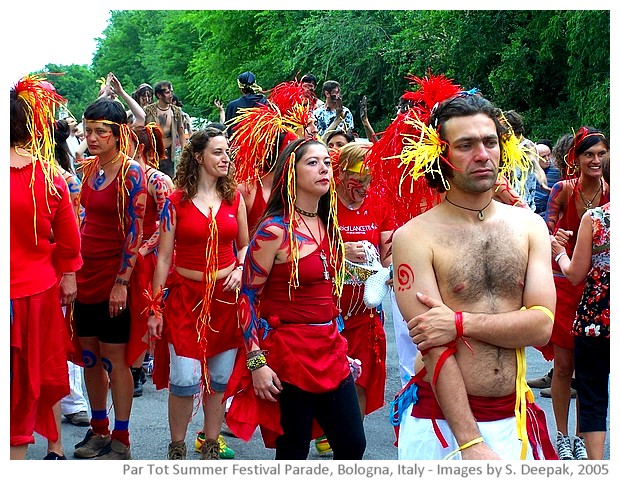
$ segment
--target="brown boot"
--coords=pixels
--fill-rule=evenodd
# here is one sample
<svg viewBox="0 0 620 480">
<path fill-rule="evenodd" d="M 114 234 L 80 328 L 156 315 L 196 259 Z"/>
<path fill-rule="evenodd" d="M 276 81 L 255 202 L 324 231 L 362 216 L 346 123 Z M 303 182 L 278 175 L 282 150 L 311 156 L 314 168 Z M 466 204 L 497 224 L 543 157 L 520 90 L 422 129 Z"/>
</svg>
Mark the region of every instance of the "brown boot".
<svg viewBox="0 0 620 480">
<path fill-rule="evenodd" d="M 205 439 L 205 441 L 201 448 L 201 454 L 200 456 L 201 460 L 211 460 L 220 459 L 220 448 L 219 443 L 217 439 Z"/>
<path fill-rule="evenodd" d="M 171 442 L 168 447 L 168 460 L 185 460 L 186 458 L 187 450 L 186 445 L 184 440 L 177 442 Z"/>
</svg>

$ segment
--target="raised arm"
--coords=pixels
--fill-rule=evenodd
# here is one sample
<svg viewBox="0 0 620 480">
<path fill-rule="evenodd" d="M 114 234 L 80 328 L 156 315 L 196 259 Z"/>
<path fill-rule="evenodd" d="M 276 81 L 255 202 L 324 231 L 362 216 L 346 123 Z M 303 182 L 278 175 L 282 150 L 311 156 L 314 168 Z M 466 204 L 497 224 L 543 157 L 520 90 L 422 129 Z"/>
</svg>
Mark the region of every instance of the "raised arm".
<svg viewBox="0 0 620 480">
<path fill-rule="evenodd" d="M 125 102 L 132 113 L 134 117 L 133 125 L 136 126 L 141 125 L 145 125 L 145 120 L 146 116 L 144 111 L 137 101 L 132 98 L 123 88 L 120 82 L 114 74 L 110 72 L 108 75 L 110 79 L 110 84 L 115 94 L 122 98 Z"/>
</svg>

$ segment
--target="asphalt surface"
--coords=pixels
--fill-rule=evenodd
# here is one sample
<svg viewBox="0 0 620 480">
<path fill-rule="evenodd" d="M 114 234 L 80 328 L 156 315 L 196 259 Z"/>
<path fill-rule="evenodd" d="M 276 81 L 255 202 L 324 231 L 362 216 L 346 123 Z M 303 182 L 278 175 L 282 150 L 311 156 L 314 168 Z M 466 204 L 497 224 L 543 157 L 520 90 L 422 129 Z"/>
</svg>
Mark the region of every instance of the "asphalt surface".
<svg viewBox="0 0 620 480">
<path fill-rule="evenodd" d="M 149 376 L 144 387 L 144 395 L 134 399 L 130 425 L 133 458 L 139 460 L 166 460 L 169 435 L 167 416 L 167 405 L 168 391 L 155 389 Z M 395 439 L 393 428 L 389 422 L 389 402 L 400 389 L 400 383 L 398 371 L 398 360 L 395 346 L 392 319 L 388 301 L 385 327 L 388 345 L 387 358 L 386 406 L 367 416 L 364 422 L 367 444 L 364 460 L 397 460 L 397 448 L 392 445 Z M 228 444 L 236 453 L 235 460 L 269 460 L 274 458 L 275 451 L 264 447 L 258 429 L 248 443 L 237 438 L 225 435 Z M 88 428 L 75 426 L 63 419 L 62 430 L 63 443 L 67 458 L 71 460 L 75 444 L 82 440 Z M 532 348 L 527 348 L 527 378 L 541 378 L 552 365 L 545 361 L 540 353 Z M 197 408 L 189 426 L 186 441 L 188 448 L 188 459 L 199 460 L 199 455 L 193 448 L 196 433 L 202 428 L 202 408 Z M 537 404 L 545 411 L 550 435 L 554 440 L 556 428 L 550 399 L 540 397 L 538 390 L 534 390 Z M 47 444 L 44 438 L 37 436 L 36 443 L 28 448 L 27 459 L 41 459 L 47 454 Z M 571 400 L 569 423 L 569 432 L 574 435 L 575 401 Z M 311 444 L 309 459 L 314 460 L 327 459 L 331 456 L 319 456 Z M 609 459 L 609 433 L 605 445 L 605 459 Z"/>
</svg>

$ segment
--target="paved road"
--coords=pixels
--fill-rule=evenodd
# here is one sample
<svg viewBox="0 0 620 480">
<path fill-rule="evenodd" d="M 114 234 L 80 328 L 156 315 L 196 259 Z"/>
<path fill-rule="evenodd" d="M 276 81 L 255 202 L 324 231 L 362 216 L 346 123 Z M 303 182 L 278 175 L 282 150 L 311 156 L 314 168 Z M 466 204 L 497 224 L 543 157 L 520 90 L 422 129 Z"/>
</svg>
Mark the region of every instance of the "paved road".
<svg viewBox="0 0 620 480">
<path fill-rule="evenodd" d="M 169 442 L 169 435 L 167 419 L 167 390 L 156 391 L 149 377 L 144 387 L 144 396 L 135 399 L 130 424 L 133 458 L 141 460 L 165 460 L 167 456 L 167 446 Z M 393 429 L 388 420 L 388 404 L 365 418 L 364 422 L 367 440 L 367 448 L 363 459 L 370 460 L 397 460 L 397 449 L 392 445 L 395 439 Z M 236 453 L 236 460 L 249 460 L 273 459 L 275 451 L 264 447 L 258 430 L 248 443 L 236 438 L 227 437 L 228 444 Z M 389 402 L 400 389 L 400 382 L 398 376 L 398 361 L 394 343 L 393 327 L 389 307 L 385 326 L 388 344 L 386 397 Z M 62 435 L 67 457 L 72 459 L 73 445 L 81 440 L 87 431 L 87 427 L 79 427 L 63 422 Z M 528 378 L 537 378 L 545 374 L 550 366 L 535 349 L 527 348 Z M 192 450 L 196 432 L 201 429 L 202 419 L 202 411 L 198 410 L 191 422 L 187 435 L 188 459 L 199 459 L 199 454 Z M 545 410 L 550 433 L 554 439 L 556 430 L 550 399 L 541 398 L 535 389 L 536 402 Z M 28 453 L 28 459 L 42 459 L 46 453 L 46 441 L 38 436 L 36 444 L 30 447 Z M 575 407 L 572 399 L 569 423 L 570 432 L 574 433 Z M 326 457 L 319 457 L 311 446 L 309 459 L 320 459 Z M 609 437 L 607 437 L 605 458 L 609 460 Z"/>
</svg>

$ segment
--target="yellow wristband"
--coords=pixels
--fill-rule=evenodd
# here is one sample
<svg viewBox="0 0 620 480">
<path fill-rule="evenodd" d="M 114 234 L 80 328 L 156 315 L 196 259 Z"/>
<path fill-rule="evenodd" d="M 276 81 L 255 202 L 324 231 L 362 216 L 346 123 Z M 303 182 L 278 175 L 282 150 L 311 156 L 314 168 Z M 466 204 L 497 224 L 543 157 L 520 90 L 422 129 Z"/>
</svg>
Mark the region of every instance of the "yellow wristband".
<svg viewBox="0 0 620 480">
<path fill-rule="evenodd" d="M 530 309 L 539 310 L 543 312 L 550 318 L 553 323 L 554 321 L 554 315 L 547 307 L 536 305 L 532 306 L 527 308 Z"/>
<path fill-rule="evenodd" d="M 477 444 L 484 442 L 484 438 L 480 436 L 462 445 L 457 449 L 451 452 L 447 455 L 445 456 L 443 460 L 450 460 L 460 452 Z"/>
</svg>

